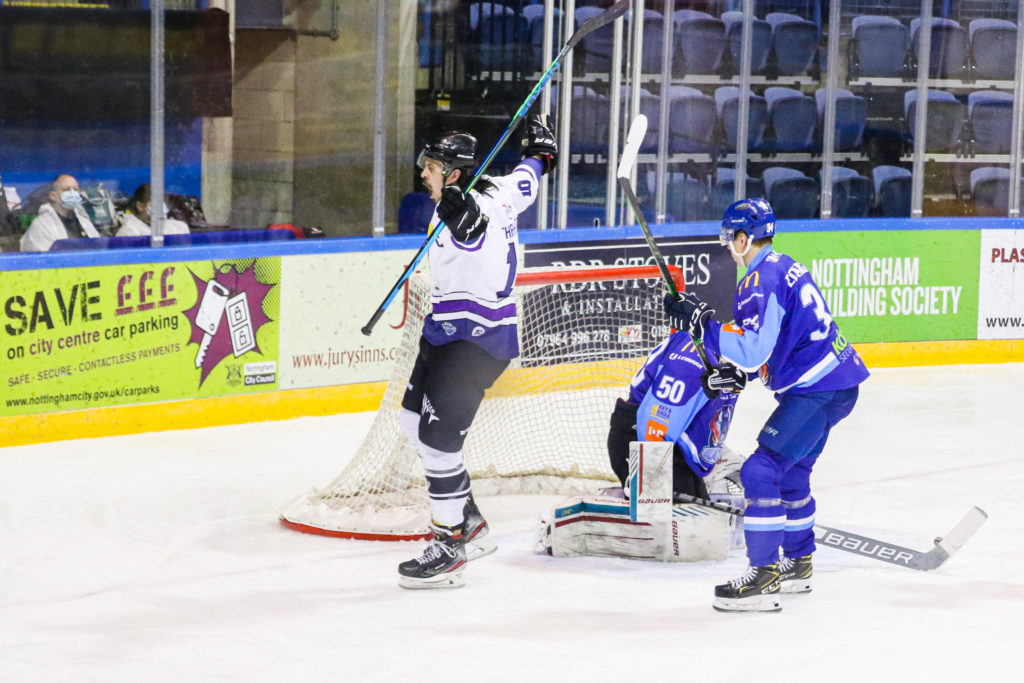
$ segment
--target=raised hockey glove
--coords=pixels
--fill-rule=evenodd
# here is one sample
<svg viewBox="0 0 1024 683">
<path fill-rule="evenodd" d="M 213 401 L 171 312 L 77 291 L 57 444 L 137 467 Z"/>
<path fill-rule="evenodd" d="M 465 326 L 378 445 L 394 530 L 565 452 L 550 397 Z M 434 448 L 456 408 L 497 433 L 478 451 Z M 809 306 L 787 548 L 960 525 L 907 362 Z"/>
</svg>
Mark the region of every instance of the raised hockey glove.
<svg viewBox="0 0 1024 683">
<path fill-rule="evenodd" d="M 740 393 L 747 383 L 747 374 L 730 363 L 723 363 L 703 372 L 701 376 L 701 386 L 709 399 L 715 399 L 722 393 Z"/>
<path fill-rule="evenodd" d="M 558 159 L 558 148 L 550 121 L 547 115 L 532 114 L 526 119 L 525 126 L 526 137 L 522 141 L 522 150 L 523 158 L 536 157 L 540 159 L 543 165 L 542 174 L 548 173 L 556 167 Z"/>
<path fill-rule="evenodd" d="M 486 230 L 488 223 L 488 218 L 482 214 L 474 198 L 467 193 L 463 193 L 457 186 L 450 185 L 443 188 L 437 208 L 437 213 L 439 217 L 448 227 L 454 239 L 463 243 L 473 241 Z"/>
<path fill-rule="evenodd" d="M 675 298 L 670 294 L 666 294 L 664 300 L 665 311 L 670 325 L 675 329 L 687 331 L 693 339 L 698 340 L 702 339 L 707 321 L 716 312 L 695 295 L 691 293 L 680 293 Z"/>
</svg>

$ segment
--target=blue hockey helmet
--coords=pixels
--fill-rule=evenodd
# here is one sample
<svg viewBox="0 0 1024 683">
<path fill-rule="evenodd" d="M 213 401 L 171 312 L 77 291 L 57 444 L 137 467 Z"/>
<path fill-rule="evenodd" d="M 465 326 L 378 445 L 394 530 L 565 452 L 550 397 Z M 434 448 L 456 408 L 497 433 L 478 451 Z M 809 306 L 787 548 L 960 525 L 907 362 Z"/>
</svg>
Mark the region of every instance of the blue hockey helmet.
<svg viewBox="0 0 1024 683">
<path fill-rule="evenodd" d="M 747 234 L 751 241 L 774 237 L 775 231 L 775 216 L 773 208 L 765 199 L 759 197 L 746 199 L 735 202 L 727 208 L 723 215 L 720 232 L 720 241 L 723 246 L 729 245 L 734 239 L 736 231 L 742 231 Z"/>
</svg>

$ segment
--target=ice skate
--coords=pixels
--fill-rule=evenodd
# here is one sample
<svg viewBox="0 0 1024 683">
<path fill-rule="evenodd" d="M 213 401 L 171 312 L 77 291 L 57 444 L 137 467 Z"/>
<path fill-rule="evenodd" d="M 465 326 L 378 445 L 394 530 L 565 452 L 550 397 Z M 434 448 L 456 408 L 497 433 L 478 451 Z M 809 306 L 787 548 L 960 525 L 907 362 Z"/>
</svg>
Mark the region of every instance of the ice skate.
<svg viewBox="0 0 1024 683">
<path fill-rule="evenodd" d="M 777 563 L 756 567 L 749 567 L 741 577 L 715 587 L 715 599 L 713 605 L 715 610 L 725 612 L 751 612 L 755 611 L 772 612 L 781 611 L 779 567 Z"/>
<path fill-rule="evenodd" d="M 494 541 L 485 537 L 489 532 L 489 526 L 471 496 L 467 501 L 464 508 L 464 524 L 465 528 L 464 537 L 465 550 L 467 561 L 473 561 L 487 556 L 496 551 L 498 547 Z"/>
<path fill-rule="evenodd" d="M 463 538 L 463 524 L 453 528 L 432 523 L 433 538 L 421 556 L 400 564 L 398 570 L 400 575 L 399 584 L 402 588 L 413 589 L 454 588 L 463 586 L 465 582 L 462 576 L 462 572 L 467 562 L 465 546 Z"/>
<path fill-rule="evenodd" d="M 812 591 L 811 579 L 813 571 L 812 562 L 812 556 L 810 554 L 797 558 L 783 557 L 778 566 L 782 593 L 791 594 L 807 593 Z"/>
</svg>

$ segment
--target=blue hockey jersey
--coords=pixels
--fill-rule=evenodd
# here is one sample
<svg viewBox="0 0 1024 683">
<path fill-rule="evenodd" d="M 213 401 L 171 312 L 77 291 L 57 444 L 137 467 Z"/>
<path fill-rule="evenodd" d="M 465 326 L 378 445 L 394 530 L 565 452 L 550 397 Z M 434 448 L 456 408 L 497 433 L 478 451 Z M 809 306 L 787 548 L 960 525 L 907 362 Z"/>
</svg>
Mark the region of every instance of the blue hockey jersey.
<svg viewBox="0 0 1024 683">
<path fill-rule="evenodd" d="M 854 349 L 840 333 L 825 301 L 806 267 L 767 245 L 755 257 L 737 287 L 733 311 L 734 323 L 722 324 L 710 320 L 705 333 L 705 342 L 715 346 L 723 357 L 747 372 L 759 372 L 766 385 L 777 393 L 791 392 L 802 393 L 837 390 L 854 387 L 865 380 L 869 373 Z"/>
<path fill-rule="evenodd" d="M 637 439 L 644 441 L 669 441 L 679 445 L 689 466 L 698 476 L 705 477 L 711 472 L 719 458 L 732 417 L 737 394 L 721 394 L 719 398 L 709 401 L 701 386 L 700 377 L 704 369 L 690 336 L 681 331 L 671 335 L 655 348 L 631 382 L 630 401 L 640 405 L 637 414 Z M 714 349 L 705 344 L 706 350 L 714 360 Z"/>
</svg>

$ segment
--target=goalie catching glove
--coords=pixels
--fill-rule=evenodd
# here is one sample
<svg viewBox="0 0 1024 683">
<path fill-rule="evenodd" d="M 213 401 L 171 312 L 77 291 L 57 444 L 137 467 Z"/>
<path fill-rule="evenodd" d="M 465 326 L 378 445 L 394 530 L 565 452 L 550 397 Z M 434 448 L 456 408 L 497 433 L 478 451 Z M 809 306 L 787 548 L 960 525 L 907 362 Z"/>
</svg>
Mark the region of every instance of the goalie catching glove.
<svg viewBox="0 0 1024 683">
<path fill-rule="evenodd" d="M 542 174 L 546 174 L 556 167 L 558 159 L 558 148 L 548 115 L 529 115 L 525 122 L 525 130 L 526 136 L 522 141 L 522 150 L 523 158 L 530 157 L 537 157 L 542 163 Z"/>
<path fill-rule="evenodd" d="M 666 293 L 664 300 L 664 307 L 670 325 L 675 329 L 688 332 L 693 339 L 702 340 L 707 321 L 714 315 L 715 310 L 692 293 L 680 293 L 675 297 Z"/>
<path fill-rule="evenodd" d="M 738 393 L 744 388 L 747 382 L 747 374 L 730 363 L 723 363 L 710 369 L 704 371 L 701 377 L 702 388 L 709 399 L 715 399 L 722 393 Z"/>
<path fill-rule="evenodd" d="M 489 219 L 481 213 L 476 201 L 470 194 L 464 193 L 456 186 L 449 186 L 443 188 L 437 210 L 438 217 L 447 225 L 453 237 L 456 241 L 464 243 L 472 241 L 484 233 L 487 227 Z"/>
</svg>

